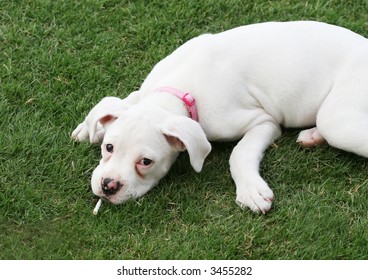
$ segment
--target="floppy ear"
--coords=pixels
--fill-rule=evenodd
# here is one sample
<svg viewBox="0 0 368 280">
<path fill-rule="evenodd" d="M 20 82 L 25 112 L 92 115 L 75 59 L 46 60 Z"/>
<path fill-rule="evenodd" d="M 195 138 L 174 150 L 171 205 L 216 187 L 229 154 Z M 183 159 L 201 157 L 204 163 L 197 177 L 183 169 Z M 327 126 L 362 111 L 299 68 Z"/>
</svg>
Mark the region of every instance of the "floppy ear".
<svg viewBox="0 0 368 280">
<path fill-rule="evenodd" d="M 85 124 L 87 128 L 89 135 L 90 141 L 91 143 L 95 142 L 94 140 L 96 132 L 97 127 L 100 123 L 106 130 L 106 127 L 119 117 L 122 111 L 127 110 L 127 105 L 122 99 L 115 97 L 105 97 L 90 111 L 85 120 Z"/>
<path fill-rule="evenodd" d="M 134 91 L 127 96 L 126 98 L 122 99 L 115 97 L 106 97 L 101 100 L 89 113 L 83 122 L 73 131 L 72 136 L 77 139 L 86 139 L 89 135 L 90 142 L 93 143 L 98 142 L 104 133 L 104 129 L 121 115 L 125 111 L 131 106 L 139 102 L 140 100 L 140 90 Z M 80 138 L 78 134 L 83 134 Z"/>
<path fill-rule="evenodd" d="M 196 172 L 200 172 L 202 168 L 204 160 L 211 150 L 211 146 L 206 137 L 204 132 L 198 122 L 195 121 L 187 117 L 176 116 L 174 117 L 170 117 L 163 125 L 160 130 L 165 136 L 170 145 L 175 149 L 181 151 L 187 150 L 189 154 L 190 160 L 192 166 Z"/>
</svg>

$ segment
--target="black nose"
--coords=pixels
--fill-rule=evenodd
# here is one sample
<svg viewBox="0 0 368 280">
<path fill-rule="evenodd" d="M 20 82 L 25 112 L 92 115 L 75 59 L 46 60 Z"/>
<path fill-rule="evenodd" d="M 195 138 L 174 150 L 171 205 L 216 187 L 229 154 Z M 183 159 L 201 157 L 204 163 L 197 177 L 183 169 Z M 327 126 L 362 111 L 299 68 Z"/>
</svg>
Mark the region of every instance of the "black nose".
<svg viewBox="0 0 368 280">
<path fill-rule="evenodd" d="M 120 181 L 116 181 L 110 178 L 103 178 L 101 184 L 103 193 L 108 196 L 112 195 L 117 193 L 120 188 L 122 184 L 121 185 Z"/>
</svg>

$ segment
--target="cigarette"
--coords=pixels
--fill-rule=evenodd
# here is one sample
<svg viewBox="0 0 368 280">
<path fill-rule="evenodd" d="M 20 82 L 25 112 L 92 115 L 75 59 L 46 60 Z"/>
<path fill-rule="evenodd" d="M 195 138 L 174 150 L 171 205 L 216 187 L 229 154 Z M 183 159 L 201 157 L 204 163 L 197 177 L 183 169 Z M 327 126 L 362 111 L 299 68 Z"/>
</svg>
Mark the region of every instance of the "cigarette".
<svg viewBox="0 0 368 280">
<path fill-rule="evenodd" d="M 101 207 L 102 201 L 102 199 L 99 199 L 93 211 L 93 215 L 97 215 L 100 207 Z"/>
</svg>

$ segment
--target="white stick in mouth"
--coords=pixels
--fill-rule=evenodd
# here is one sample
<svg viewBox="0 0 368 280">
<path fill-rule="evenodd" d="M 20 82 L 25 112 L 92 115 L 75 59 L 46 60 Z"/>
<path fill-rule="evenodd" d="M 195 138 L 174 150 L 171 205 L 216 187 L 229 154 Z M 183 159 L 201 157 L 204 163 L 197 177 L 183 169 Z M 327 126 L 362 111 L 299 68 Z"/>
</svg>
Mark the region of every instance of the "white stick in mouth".
<svg viewBox="0 0 368 280">
<path fill-rule="evenodd" d="M 102 201 L 102 199 L 99 199 L 93 211 L 93 215 L 97 215 L 100 207 L 101 207 Z"/>
</svg>

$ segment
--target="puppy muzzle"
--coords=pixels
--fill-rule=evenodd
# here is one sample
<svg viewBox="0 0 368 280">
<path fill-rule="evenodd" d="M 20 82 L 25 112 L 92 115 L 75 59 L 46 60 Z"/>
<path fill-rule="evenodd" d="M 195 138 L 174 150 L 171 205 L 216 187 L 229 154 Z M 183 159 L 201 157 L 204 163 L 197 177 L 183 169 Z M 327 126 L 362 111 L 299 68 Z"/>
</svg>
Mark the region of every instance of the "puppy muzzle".
<svg viewBox="0 0 368 280">
<path fill-rule="evenodd" d="M 101 182 L 101 187 L 103 192 L 106 196 L 110 196 L 116 194 L 122 186 L 122 183 L 119 181 L 115 181 L 114 179 L 108 178 L 103 178 Z"/>
</svg>

